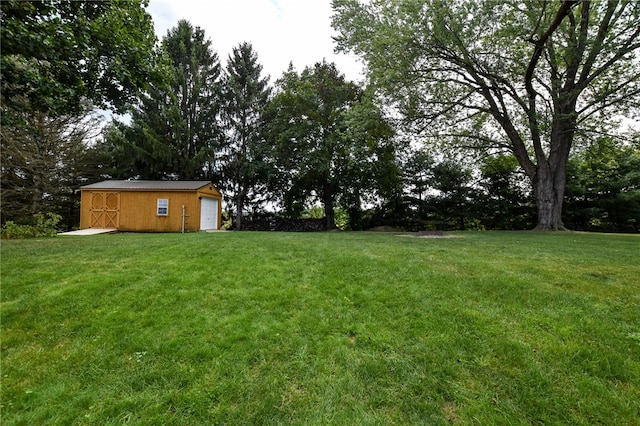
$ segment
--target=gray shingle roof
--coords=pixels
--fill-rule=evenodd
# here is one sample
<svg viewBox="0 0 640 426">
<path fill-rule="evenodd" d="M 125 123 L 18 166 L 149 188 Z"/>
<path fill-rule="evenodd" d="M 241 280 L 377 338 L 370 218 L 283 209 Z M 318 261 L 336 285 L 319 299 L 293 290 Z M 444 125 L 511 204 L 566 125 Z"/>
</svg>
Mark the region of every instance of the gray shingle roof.
<svg viewBox="0 0 640 426">
<path fill-rule="evenodd" d="M 108 180 L 88 185 L 82 186 L 81 189 L 102 189 L 125 190 L 197 190 L 207 185 L 212 185 L 210 181 L 160 181 L 138 180 Z"/>
</svg>

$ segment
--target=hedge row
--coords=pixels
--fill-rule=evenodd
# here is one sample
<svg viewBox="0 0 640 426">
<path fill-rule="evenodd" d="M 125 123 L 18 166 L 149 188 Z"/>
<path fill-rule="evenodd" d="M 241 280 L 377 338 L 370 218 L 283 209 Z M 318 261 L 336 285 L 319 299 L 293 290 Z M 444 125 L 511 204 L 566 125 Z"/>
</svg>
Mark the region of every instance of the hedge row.
<svg viewBox="0 0 640 426">
<path fill-rule="evenodd" d="M 244 219 L 242 223 L 242 231 L 272 231 L 295 232 L 311 232 L 326 231 L 326 223 L 325 219 L 298 219 L 279 217 L 267 217 L 263 218 Z"/>
</svg>

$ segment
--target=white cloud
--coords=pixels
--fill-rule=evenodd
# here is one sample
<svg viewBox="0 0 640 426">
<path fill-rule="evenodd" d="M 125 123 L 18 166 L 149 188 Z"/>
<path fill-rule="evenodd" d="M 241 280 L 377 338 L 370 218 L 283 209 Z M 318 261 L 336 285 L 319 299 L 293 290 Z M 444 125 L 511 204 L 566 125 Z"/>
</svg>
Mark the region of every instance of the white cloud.
<svg viewBox="0 0 640 426">
<path fill-rule="evenodd" d="M 350 80 L 357 81 L 362 80 L 362 67 L 355 57 L 347 55 L 334 53 L 334 43 L 331 37 L 335 34 L 330 25 L 331 9 L 330 0 L 151 0 L 148 10 L 153 19 L 158 38 L 162 39 L 170 28 L 174 27 L 180 19 L 185 19 L 204 30 L 224 66 L 233 47 L 244 41 L 251 42 L 264 69 L 264 73 L 270 75 L 272 82 L 279 78 L 291 62 L 298 71 L 323 59 L 336 63 L 338 70 Z"/>
</svg>

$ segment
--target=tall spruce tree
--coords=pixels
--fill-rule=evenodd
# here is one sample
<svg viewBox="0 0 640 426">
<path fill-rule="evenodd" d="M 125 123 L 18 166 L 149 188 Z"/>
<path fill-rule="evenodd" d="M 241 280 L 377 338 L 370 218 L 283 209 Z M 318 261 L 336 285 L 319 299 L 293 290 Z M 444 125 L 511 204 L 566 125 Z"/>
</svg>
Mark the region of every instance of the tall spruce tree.
<svg viewBox="0 0 640 426">
<path fill-rule="evenodd" d="M 217 54 L 211 50 L 211 41 L 205 38 L 205 31 L 182 19 L 175 27 L 169 30 L 162 43 L 161 52 L 165 57 L 165 80 L 161 83 L 151 85 L 132 112 L 132 121 L 130 125 L 117 124 L 108 135 L 108 141 L 112 148 L 120 177 L 134 177 L 156 179 L 216 179 L 217 173 L 215 155 L 221 141 L 221 128 L 219 123 L 220 101 L 220 80 L 221 68 Z"/>
<path fill-rule="evenodd" d="M 262 77 L 262 67 L 259 63 L 257 54 L 250 43 L 244 42 L 234 48 L 229 57 L 223 82 L 223 116 L 226 136 L 222 152 L 222 164 L 224 187 L 235 201 L 236 229 L 242 229 L 242 218 L 247 202 L 255 199 L 251 194 L 260 181 L 265 182 L 260 178 L 264 171 L 263 152 L 259 128 L 261 120 L 261 115 L 269 99 L 270 89 L 268 85 L 269 77 Z"/>
</svg>

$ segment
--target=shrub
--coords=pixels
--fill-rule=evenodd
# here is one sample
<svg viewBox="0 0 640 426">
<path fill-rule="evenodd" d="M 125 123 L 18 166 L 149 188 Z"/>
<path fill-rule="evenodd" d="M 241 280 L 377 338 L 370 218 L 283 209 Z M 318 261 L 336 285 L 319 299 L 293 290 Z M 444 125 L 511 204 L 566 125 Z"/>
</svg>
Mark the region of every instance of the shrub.
<svg viewBox="0 0 640 426">
<path fill-rule="evenodd" d="M 293 232 L 317 232 L 326 230 L 326 222 L 324 218 L 290 218 L 268 215 L 269 216 L 254 217 L 251 219 L 243 219 L 242 231 L 270 231 Z"/>
<path fill-rule="evenodd" d="M 45 215 L 41 213 L 34 214 L 34 225 L 22 225 L 16 224 L 12 221 L 7 221 L 2 228 L 1 235 L 1 239 L 16 239 L 42 237 L 51 237 L 56 235 L 58 231 L 57 226 L 62 219 L 60 215 L 53 213 L 48 213 Z"/>
</svg>

